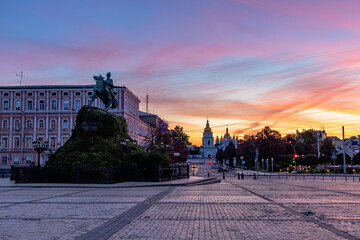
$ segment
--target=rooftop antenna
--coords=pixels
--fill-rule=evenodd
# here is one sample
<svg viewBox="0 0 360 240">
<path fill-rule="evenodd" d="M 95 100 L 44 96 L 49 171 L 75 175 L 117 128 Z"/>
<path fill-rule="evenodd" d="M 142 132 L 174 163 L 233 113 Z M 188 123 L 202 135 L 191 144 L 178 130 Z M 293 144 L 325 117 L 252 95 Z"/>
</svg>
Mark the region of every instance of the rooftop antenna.
<svg viewBox="0 0 360 240">
<path fill-rule="evenodd" d="M 23 71 L 19 72 L 21 73 L 16 74 L 17 77 L 20 77 L 20 81 L 17 82 L 20 84 L 21 87 L 22 85 L 23 78 L 25 78 L 25 74 L 24 76 Z"/>
<path fill-rule="evenodd" d="M 148 114 L 148 110 L 149 96 L 148 91 L 147 89 L 146 100 L 146 111 Z"/>
</svg>

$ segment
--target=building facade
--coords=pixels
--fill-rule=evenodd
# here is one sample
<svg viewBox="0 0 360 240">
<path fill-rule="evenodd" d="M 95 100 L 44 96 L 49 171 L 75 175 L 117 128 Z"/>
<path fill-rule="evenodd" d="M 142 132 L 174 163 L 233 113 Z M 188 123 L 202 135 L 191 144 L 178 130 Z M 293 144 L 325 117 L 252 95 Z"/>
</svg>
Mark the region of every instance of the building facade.
<svg viewBox="0 0 360 240">
<path fill-rule="evenodd" d="M 209 124 L 209 121 L 207 120 L 206 126 L 204 129 L 202 141 L 202 144 L 201 153 L 204 158 L 208 157 L 212 157 L 211 158 L 216 156 L 217 149 L 214 146 L 214 140 L 212 131 Z"/>
<path fill-rule="evenodd" d="M 31 164 L 36 162 L 37 156 L 33 149 L 32 142 L 38 139 L 49 141 L 49 151 L 45 151 L 41 156 L 40 161 L 42 165 L 47 159 L 48 155 L 66 142 L 75 126 L 75 121 L 77 113 L 82 106 L 88 104 L 93 93 L 93 85 L 50 85 L 48 86 L 26 86 L 0 87 L 0 169 L 8 169 L 12 165 L 22 165 Z M 110 110 L 112 113 L 123 116 L 126 120 L 130 137 L 138 142 L 141 146 L 145 145 L 147 135 L 149 134 L 149 125 L 143 122 L 139 118 L 139 105 L 140 101 L 128 88 L 115 86 L 113 90 L 118 103 L 118 108 Z M 100 107 L 104 107 L 102 102 L 98 98 L 93 102 L 93 106 Z"/>
</svg>

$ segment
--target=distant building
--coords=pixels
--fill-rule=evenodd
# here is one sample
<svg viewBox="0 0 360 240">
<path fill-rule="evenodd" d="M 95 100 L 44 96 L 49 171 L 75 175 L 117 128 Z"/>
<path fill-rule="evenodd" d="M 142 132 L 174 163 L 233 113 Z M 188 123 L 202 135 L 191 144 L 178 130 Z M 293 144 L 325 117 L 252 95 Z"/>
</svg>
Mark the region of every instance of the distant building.
<svg viewBox="0 0 360 240">
<path fill-rule="evenodd" d="M 49 154 L 65 143 L 70 136 L 75 126 L 75 121 L 78 110 L 84 105 L 88 104 L 93 93 L 93 85 L 46 85 L 42 86 L 16 86 L 0 87 L 0 169 L 6 169 L 13 165 L 24 165 L 36 162 L 37 156 L 33 149 L 32 143 L 37 139 L 45 140 L 49 140 L 49 150 L 41 155 L 41 165 L 47 160 Z M 146 138 L 149 133 L 150 126 L 139 119 L 139 105 L 140 101 L 128 88 L 115 86 L 113 90 L 116 98 L 119 104 L 117 108 L 109 111 L 112 113 L 123 116 L 127 122 L 128 132 L 131 138 L 137 141 L 139 145 L 144 146 L 146 142 Z M 93 105 L 97 107 L 103 107 L 102 102 L 98 99 L 94 101 Z"/>
<path fill-rule="evenodd" d="M 317 138 L 317 134 L 319 136 L 319 140 L 321 141 L 327 138 L 327 134 L 326 134 L 325 130 L 315 130 L 311 129 L 307 130 L 303 129 L 302 132 L 298 132 L 300 131 L 296 130 L 296 138 L 301 138 L 301 135 L 305 133 L 303 132 L 313 131 Z"/>
<path fill-rule="evenodd" d="M 228 127 L 226 127 L 226 131 L 223 138 L 223 136 L 221 136 L 220 140 L 217 135 L 216 142 L 216 144 L 215 145 L 217 149 L 220 149 L 225 150 L 225 148 L 230 144 L 228 143 L 233 142 L 235 146 L 235 148 L 237 148 L 239 140 L 238 137 L 233 136 L 232 138 L 230 135 L 228 129 Z"/>
<path fill-rule="evenodd" d="M 216 155 L 217 150 L 215 146 L 214 145 L 214 140 L 212 131 L 209 124 L 209 121 L 207 120 L 206 126 L 204 129 L 202 141 L 202 145 L 201 152 L 203 157 L 215 157 Z"/>
</svg>

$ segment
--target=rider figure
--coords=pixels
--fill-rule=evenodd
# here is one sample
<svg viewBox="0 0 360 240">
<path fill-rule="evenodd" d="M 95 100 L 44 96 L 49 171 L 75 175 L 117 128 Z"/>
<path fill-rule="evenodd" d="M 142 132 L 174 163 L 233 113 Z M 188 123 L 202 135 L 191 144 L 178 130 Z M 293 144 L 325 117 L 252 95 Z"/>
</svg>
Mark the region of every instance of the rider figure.
<svg viewBox="0 0 360 240">
<path fill-rule="evenodd" d="M 109 93 L 111 98 L 109 98 L 109 103 L 110 103 L 109 105 L 114 102 L 115 98 L 113 91 L 113 86 L 114 88 L 113 81 L 110 77 L 111 77 L 111 73 L 109 71 L 106 75 L 107 79 L 105 81 L 105 90 Z"/>
</svg>

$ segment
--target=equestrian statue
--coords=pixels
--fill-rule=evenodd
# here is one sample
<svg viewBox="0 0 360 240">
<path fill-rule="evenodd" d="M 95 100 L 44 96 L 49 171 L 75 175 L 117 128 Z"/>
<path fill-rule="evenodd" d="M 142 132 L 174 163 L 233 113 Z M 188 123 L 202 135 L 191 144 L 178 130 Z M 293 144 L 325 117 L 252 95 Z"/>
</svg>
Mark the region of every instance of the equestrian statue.
<svg viewBox="0 0 360 240">
<path fill-rule="evenodd" d="M 109 77 L 111 77 L 111 73 L 109 71 L 106 75 L 107 79 L 105 81 L 101 74 L 98 76 L 93 76 L 93 77 L 96 82 L 96 83 L 93 90 L 93 94 L 91 98 L 91 102 L 87 106 L 91 106 L 93 102 L 96 98 L 100 98 L 100 100 L 104 103 L 106 112 L 108 110 L 111 105 L 111 109 L 115 109 L 118 105 L 118 103 L 113 92 L 113 80 Z"/>
</svg>

